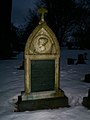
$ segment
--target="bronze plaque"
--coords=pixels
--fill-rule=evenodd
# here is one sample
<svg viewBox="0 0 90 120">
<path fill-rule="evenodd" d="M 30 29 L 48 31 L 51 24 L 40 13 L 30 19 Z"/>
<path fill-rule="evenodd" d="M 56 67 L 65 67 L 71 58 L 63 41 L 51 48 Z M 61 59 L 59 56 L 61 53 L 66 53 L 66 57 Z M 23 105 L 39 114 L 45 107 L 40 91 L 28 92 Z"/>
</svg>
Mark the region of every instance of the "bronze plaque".
<svg viewBox="0 0 90 120">
<path fill-rule="evenodd" d="M 44 91 L 54 90 L 55 78 L 55 60 L 32 60 L 31 63 L 31 92 L 35 92 Z"/>
</svg>

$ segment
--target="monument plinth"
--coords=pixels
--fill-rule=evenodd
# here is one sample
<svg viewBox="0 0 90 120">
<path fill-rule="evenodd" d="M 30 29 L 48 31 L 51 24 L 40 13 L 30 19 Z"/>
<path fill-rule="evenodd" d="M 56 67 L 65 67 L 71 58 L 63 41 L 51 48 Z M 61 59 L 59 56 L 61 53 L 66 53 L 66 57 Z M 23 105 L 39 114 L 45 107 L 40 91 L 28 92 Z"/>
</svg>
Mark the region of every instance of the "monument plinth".
<svg viewBox="0 0 90 120">
<path fill-rule="evenodd" d="M 43 8 L 42 8 L 38 11 L 43 14 L 41 16 L 41 22 L 40 20 L 39 24 L 30 35 L 26 43 L 24 55 L 24 92 L 21 92 L 21 95 L 17 98 L 19 98 L 17 103 L 19 111 L 31 110 L 56 108 L 61 107 L 67 107 L 68 105 L 68 98 L 65 96 L 63 91 L 59 88 L 60 84 L 60 47 L 57 39 L 55 35 L 51 29 L 48 26 L 44 20 L 44 13 L 48 11 Z"/>
</svg>

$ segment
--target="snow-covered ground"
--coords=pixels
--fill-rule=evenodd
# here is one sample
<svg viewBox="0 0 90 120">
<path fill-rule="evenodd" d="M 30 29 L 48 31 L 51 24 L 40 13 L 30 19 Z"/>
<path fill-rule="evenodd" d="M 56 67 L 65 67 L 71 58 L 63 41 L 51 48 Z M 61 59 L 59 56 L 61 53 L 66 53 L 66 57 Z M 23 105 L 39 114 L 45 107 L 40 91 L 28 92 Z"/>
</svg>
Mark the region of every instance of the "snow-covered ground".
<svg viewBox="0 0 90 120">
<path fill-rule="evenodd" d="M 69 99 L 69 103 L 71 107 L 67 108 L 62 108 L 56 109 L 50 110 L 52 109 L 46 110 L 29 111 L 23 112 L 14 112 L 15 106 L 15 104 L 14 104 L 17 100 L 18 96 L 20 93 L 20 92 L 24 90 L 24 71 L 22 70 L 17 70 L 18 67 L 22 64 L 23 54 L 18 55 L 16 59 L 12 60 L 0 60 L 0 120 L 90 120 L 90 110 L 89 110 L 83 106 L 82 105 L 82 100 L 84 96 L 87 96 L 88 92 L 88 88 L 90 87 L 90 83 L 88 83 L 82 82 L 82 79 L 84 79 L 85 74 L 90 74 L 90 50 L 71 50 L 61 49 L 61 54 L 60 73 L 60 88 L 64 91 L 66 95 Z M 67 65 L 67 58 L 73 58 L 77 59 L 78 54 L 81 53 L 85 53 L 86 51 L 88 60 L 86 60 L 86 64 L 81 64 L 75 65 L 77 64 L 71 65 Z"/>
</svg>

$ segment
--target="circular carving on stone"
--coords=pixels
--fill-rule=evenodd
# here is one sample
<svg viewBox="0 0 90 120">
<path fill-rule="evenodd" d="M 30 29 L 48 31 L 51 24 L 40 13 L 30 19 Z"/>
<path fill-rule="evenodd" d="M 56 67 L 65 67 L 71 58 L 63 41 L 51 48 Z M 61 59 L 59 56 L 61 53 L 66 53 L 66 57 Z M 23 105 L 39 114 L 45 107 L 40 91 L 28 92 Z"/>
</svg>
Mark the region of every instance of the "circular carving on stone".
<svg viewBox="0 0 90 120">
<path fill-rule="evenodd" d="M 49 39 L 43 36 L 40 37 L 39 35 L 34 41 L 34 44 L 35 52 L 40 53 L 46 53 L 50 51 L 51 49 L 51 45 L 52 45 L 50 41 L 51 40 L 47 40 Z"/>
<path fill-rule="evenodd" d="M 52 49 L 52 41 L 51 43 L 50 38 L 47 38 L 49 37 L 44 35 L 41 35 L 37 36 L 34 38 L 30 47 L 30 53 L 37 53 L 42 54 L 47 53 L 51 53 Z"/>
</svg>

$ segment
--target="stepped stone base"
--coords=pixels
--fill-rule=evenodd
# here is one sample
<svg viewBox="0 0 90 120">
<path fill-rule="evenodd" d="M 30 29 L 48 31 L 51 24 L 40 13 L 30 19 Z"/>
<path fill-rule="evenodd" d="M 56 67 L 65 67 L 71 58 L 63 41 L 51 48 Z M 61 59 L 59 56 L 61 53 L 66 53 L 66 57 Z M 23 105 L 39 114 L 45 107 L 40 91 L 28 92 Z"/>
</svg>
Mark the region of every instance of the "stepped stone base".
<svg viewBox="0 0 90 120">
<path fill-rule="evenodd" d="M 68 103 L 68 99 L 65 95 L 61 96 L 59 95 L 61 94 L 56 94 L 58 95 L 53 95 L 49 97 L 46 98 L 46 96 L 41 98 L 40 96 L 39 98 L 35 97 L 34 99 L 30 99 L 30 95 L 28 99 L 24 100 L 21 99 L 23 98 L 22 95 L 18 97 L 17 107 L 18 111 L 30 111 L 44 109 L 53 109 L 61 107 L 69 107 Z"/>
</svg>

